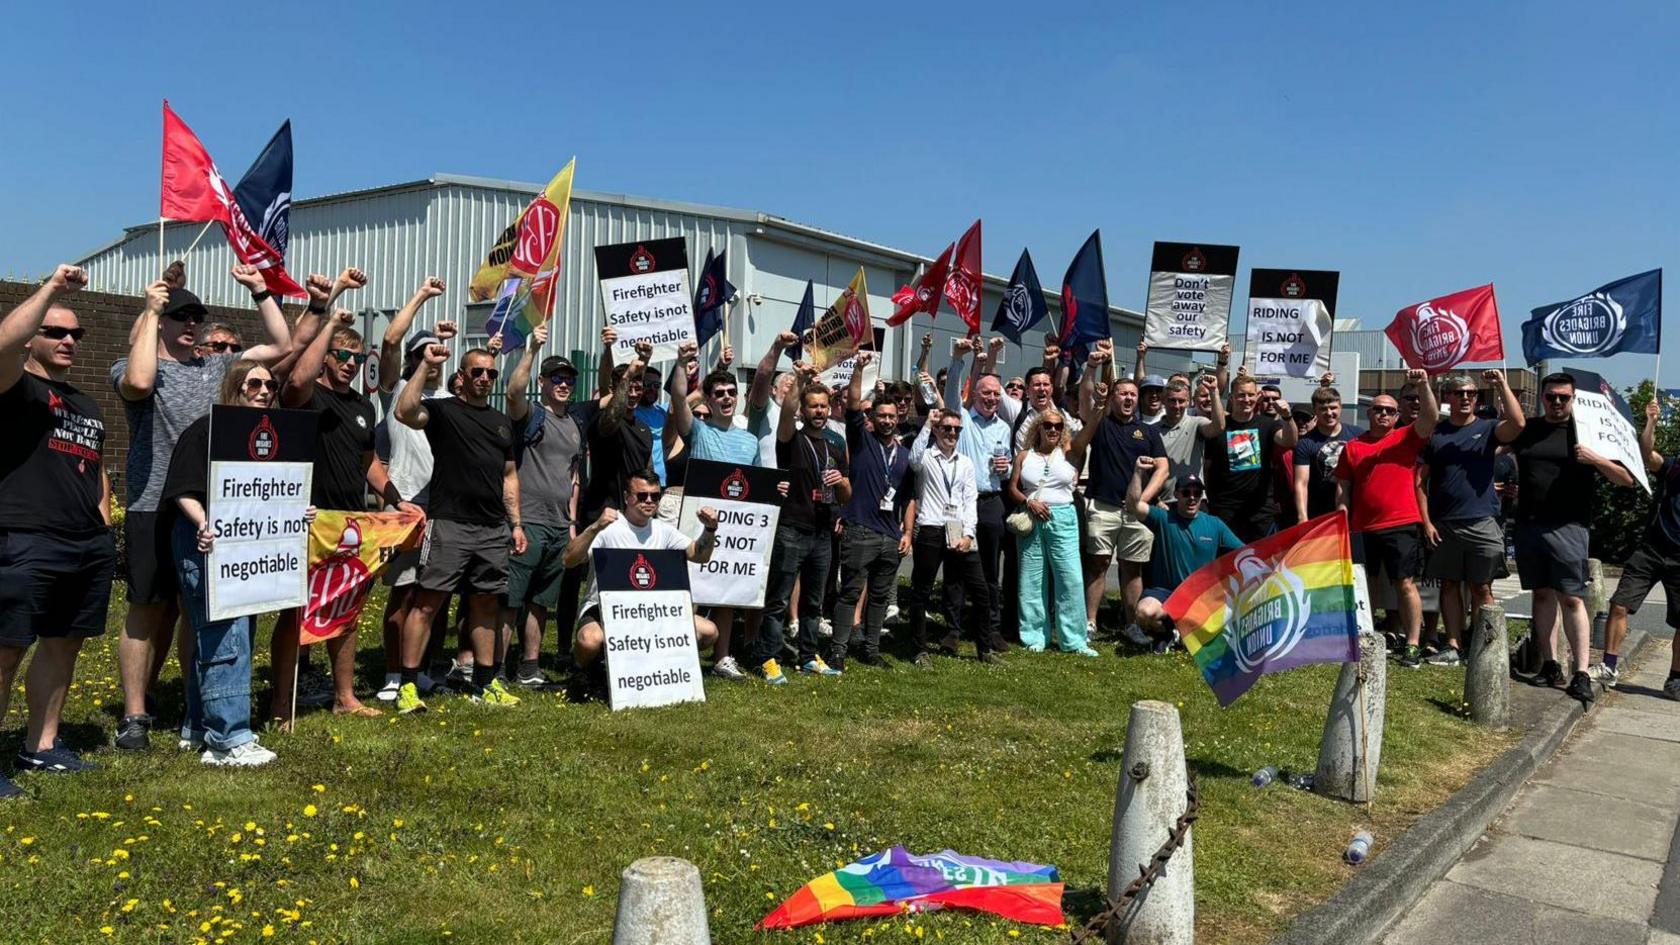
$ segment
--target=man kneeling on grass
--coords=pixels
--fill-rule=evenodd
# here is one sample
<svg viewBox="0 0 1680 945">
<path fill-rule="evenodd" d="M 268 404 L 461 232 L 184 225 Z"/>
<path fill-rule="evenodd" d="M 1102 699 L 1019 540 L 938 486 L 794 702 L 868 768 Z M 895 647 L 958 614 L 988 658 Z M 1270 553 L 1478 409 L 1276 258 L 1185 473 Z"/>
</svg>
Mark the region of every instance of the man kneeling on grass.
<svg viewBox="0 0 1680 945">
<path fill-rule="evenodd" d="M 629 475 L 623 502 L 623 513 L 607 506 L 596 521 L 570 541 L 564 552 L 563 565 L 572 568 L 590 561 L 593 549 L 680 550 L 692 563 L 704 563 L 711 558 L 716 542 L 718 523 L 717 511 L 704 506 L 696 512 L 704 530 L 698 539 L 692 539 L 656 517 L 663 492 L 656 473 L 648 468 Z M 579 667 L 594 667 L 603 650 L 605 640 L 601 617 L 598 581 L 592 566 L 588 593 L 575 635 L 574 658 Z M 717 627 L 709 620 L 696 614 L 694 620 L 697 643 L 701 649 L 711 646 L 717 637 Z"/>
</svg>

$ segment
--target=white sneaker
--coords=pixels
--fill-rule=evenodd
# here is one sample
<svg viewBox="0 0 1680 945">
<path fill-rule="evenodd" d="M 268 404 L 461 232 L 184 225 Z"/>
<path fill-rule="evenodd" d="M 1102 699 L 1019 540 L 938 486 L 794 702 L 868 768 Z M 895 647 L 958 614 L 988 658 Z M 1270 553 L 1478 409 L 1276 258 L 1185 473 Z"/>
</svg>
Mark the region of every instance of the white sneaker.
<svg viewBox="0 0 1680 945">
<path fill-rule="evenodd" d="M 889 622 L 897 620 L 900 614 L 900 609 L 896 602 L 887 604 L 884 621 Z"/>
<path fill-rule="evenodd" d="M 1593 680 L 1600 683 L 1606 688 L 1615 688 L 1619 678 L 1619 669 L 1600 662 L 1589 667 L 1588 674 Z"/>
<path fill-rule="evenodd" d="M 725 656 L 714 664 L 710 674 L 718 677 L 731 680 L 743 680 L 747 678 L 745 674 L 739 667 L 735 658 L 731 656 Z"/>
<path fill-rule="evenodd" d="M 824 617 L 819 620 L 818 634 L 820 638 L 827 639 L 833 637 L 833 624 L 829 618 Z"/>
<path fill-rule="evenodd" d="M 202 762 L 209 765 L 220 766 L 256 767 L 276 760 L 277 754 L 262 746 L 253 739 L 230 750 L 207 749 L 200 758 Z"/>
<path fill-rule="evenodd" d="M 382 687 L 376 694 L 377 700 L 388 702 L 394 702 L 401 684 L 401 673 L 387 673 Z"/>
</svg>

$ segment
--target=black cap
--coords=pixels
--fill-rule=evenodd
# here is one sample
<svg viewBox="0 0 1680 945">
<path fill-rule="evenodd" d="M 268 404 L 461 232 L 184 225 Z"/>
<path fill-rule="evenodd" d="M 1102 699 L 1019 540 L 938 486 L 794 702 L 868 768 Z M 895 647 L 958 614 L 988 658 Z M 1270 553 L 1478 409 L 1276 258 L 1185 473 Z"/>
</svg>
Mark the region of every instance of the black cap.
<svg viewBox="0 0 1680 945">
<path fill-rule="evenodd" d="M 1194 474 L 1190 474 L 1177 479 L 1175 485 L 1175 490 L 1193 486 L 1205 490 L 1205 486 L 1201 477 Z"/>
<path fill-rule="evenodd" d="M 431 331 L 427 330 L 422 330 L 409 337 L 404 349 L 406 357 L 413 358 L 419 357 L 427 348 L 430 344 L 441 343 L 441 338 Z"/>
<path fill-rule="evenodd" d="M 574 365 L 567 358 L 553 354 L 542 361 L 540 367 L 540 374 L 545 377 L 558 372 L 571 374 L 574 378 L 578 376 L 578 372 Z"/>
<path fill-rule="evenodd" d="M 195 313 L 201 320 L 208 315 L 208 310 L 195 294 L 183 288 L 169 288 L 167 301 L 161 313 L 165 317 L 181 320 L 186 320 L 183 316 Z"/>
</svg>

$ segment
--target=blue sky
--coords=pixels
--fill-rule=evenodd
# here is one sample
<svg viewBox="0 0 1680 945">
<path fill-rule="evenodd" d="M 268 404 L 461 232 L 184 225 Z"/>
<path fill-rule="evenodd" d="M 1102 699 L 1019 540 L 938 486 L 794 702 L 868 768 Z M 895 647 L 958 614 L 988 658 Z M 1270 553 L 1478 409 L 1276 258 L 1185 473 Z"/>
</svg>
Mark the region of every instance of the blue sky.
<svg viewBox="0 0 1680 945">
<path fill-rule="evenodd" d="M 936 253 L 976 216 L 985 218 L 985 268 L 1006 275 L 1025 244 L 1051 284 L 1092 228 L 1102 228 L 1112 302 L 1141 307 L 1153 239 L 1238 243 L 1248 266 L 1340 269 L 1341 311 L 1378 328 L 1406 303 L 1494 280 L 1512 362 L 1520 360 L 1518 325 L 1532 306 L 1573 296 L 1619 276 L 1675 262 L 1680 249 L 1680 71 L 1680 5 L 1671 2 L 1110 4 L 1099 6 L 697 3 L 469 5 L 382 2 L 267 6 L 96 4 L 69 10 L 36 3 L 8 11 L 7 145 L 0 152 L 0 266 L 39 272 L 156 215 L 161 98 L 168 98 L 235 178 L 284 117 L 294 119 L 297 194 L 303 197 L 451 172 L 540 182 L 576 153 L 579 187 L 758 209 L 926 254 Z M 1619 382 L 1649 375 L 1652 358 L 1628 354 L 1600 363 Z M 519 15 L 561 9 L 548 20 L 520 21 Z M 1664 378 L 1680 387 L 1680 362 Z"/>
</svg>

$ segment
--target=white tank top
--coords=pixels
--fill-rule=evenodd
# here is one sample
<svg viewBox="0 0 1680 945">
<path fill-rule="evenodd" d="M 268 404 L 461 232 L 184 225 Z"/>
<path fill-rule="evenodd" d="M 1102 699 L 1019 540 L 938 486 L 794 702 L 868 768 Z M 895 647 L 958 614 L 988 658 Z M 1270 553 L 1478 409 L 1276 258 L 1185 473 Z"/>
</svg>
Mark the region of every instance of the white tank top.
<svg viewBox="0 0 1680 945">
<path fill-rule="evenodd" d="M 1035 498 L 1049 505 L 1072 503 L 1074 486 L 1079 475 L 1068 461 L 1063 450 L 1057 447 L 1049 456 L 1035 451 L 1029 451 L 1023 460 L 1020 478 L 1021 492 L 1030 499 Z"/>
</svg>

